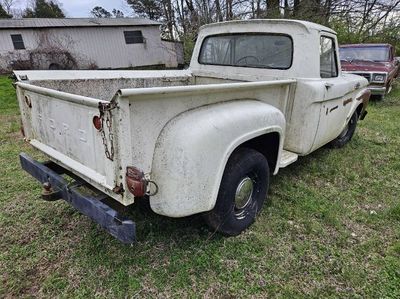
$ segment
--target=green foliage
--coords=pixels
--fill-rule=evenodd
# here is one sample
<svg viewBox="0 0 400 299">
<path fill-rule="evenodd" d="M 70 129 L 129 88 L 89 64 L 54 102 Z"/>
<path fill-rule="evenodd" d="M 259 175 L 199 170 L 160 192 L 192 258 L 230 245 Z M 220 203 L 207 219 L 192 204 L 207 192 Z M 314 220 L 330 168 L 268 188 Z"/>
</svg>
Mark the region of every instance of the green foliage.
<svg viewBox="0 0 400 299">
<path fill-rule="evenodd" d="M 124 13 L 121 11 L 114 8 L 111 13 L 102 7 L 100 6 L 95 6 L 91 11 L 90 13 L 93 17 L 98 18 L 112 18 L 110 17 L 118 18 L 122 18 L 124 17 Z"/>
<path fill-rule="evenodd" d="M 158 20 L 163 16 L 164 10 L 163 12 L 162 0 L 127 0 L 127 4 L 130 5 L 134 12 L 139 16 L 148 18 L 152 20 Z"/>
<path fill-rule="evenodd" d="M 192 55 L 192 54 L 196 41 L 194 37 L 187 34 L 188 35 L 183 36 L 182 38 L 184 53 L 184 64 L 188 65 L 190 62 Z"/>
<path fill-rule="evenodd" d="M 7 13 L 4 9 L 0 3 L 0 18 L 11 18 L 12 16 Z"/>
<path fill-rule="evenodd" d="M 350 30 L 348 25 L 346 21 L 340 20 L 334 20 L 330 22 L 330 27 L 336 31 L 338 39 L 340 44 L 363 43 L 388 43 L 393 45 L 396 49 L 398 57 L 400 54 L 400 40 L 399 29 L 398 25 L 393 23 L 389 23 L 384 27 L 379 30 L 375 30 L 374 34 L 366 34 L 362 32 L 360 34 L 356 34 L 353 30 Z"/>
<path fill-rule="evenodd" d="M 105 9 L 104 8 L 99 6 L 95 6 L 90 12 L 93 17 L 98 18 L 110 18 L 112 16 L 110 12 L 109 12 Z"/>
<path fill-rule="evenodd" d="M 25 18 L 63 18 L 66 16 L 57 2 L 52 0 L 51 1 L 41 0 L 35 0 L 35 1 L 32 8 L 28 8 L 24 11 L 23 16 Z"/>
<path fill-rule="evenodd" d="M 119 10 L 114 8 L 112 11 L 113 16 L 116 18 L 123 18 L 125 17 L 123 12 Z"/>
</svg>

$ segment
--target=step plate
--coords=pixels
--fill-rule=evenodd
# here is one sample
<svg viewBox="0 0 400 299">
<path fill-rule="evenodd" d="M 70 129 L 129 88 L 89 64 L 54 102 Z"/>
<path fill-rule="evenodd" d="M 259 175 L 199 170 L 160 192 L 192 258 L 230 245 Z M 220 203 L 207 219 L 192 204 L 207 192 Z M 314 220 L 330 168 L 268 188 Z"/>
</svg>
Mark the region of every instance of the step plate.
<svg viewBox="0 0 400 299">
<path fill-rule="evenodd" d="M 283 150 L 280 161 L 279 166 L 281 168 L 283 168 L 293 163 L 298 160 L 298 155 L 295 153 L 289 151 Z"/>
</svg>

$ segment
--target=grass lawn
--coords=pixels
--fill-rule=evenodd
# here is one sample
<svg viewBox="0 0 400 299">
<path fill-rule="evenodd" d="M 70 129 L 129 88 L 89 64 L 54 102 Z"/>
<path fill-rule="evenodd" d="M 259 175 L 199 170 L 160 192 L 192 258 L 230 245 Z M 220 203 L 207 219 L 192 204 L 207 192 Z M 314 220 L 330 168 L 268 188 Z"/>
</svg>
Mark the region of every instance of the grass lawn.
<svg viewBox="0 0 400 299">
<path fill-rule="evenodd" d="M 199 216 L 171 220 L 134 207 L 131 213 L 138 226 L 138 243 L 133 246 L 124 246 L 63 201 L 48 203 L 40 199 L 41 188 L 39 183 L 19 168 L 18 153 L 24 151 L 39 159 L 43 158 L 40 153 L 24 142 L 19 132 L 19 113 L 14 90 L 9 79 L 0 76 L 0 163 L 1 167 L 0 216 L 0 297 L 113 297 L 236 298 L 240 297 L 345 298 L 400 298 L 400 85 L 383 101 L 371 103 L 366 119 L 360 122 L 352 142 L 340 150 L 321 149 L 283 170 L 272 179 L 269 202 L 264 208 L 256 223 L 242 235 L 234 238 L 226 238 L 210 233 Z"/>
</svg>

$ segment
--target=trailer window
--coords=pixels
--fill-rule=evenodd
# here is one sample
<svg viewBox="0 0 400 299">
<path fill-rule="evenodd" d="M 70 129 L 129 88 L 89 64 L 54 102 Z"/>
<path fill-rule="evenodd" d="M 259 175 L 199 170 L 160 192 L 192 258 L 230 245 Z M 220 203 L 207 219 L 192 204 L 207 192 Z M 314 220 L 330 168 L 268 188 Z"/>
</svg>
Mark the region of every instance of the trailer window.
<svg viewBox="0 0 400 299">
<path fill-rule="evenodd" d="M 143 43 L 144 41 L 143 36 L 141 31 L 124 31 L 124 35 L 126 43 L 126 44 L 130 44 Z"/>
<path fill-rule="evenodd" d="M 335 44 L 333 39 L 329 37 L 322 36 L 320 42 L 320 74 L 321 78 L 328 78 L 337 77 L 338 75 L 338 69 L 336 55 Z"/>
<path fill-rule="evenodd" d="M 22 36 L 21 34 L 13 34 L 15 35 L 11 35 L 11 37 L 14 47 L 15 50 L 18 50 L 25 49 L 25 47 Z"/>
<path fill-rule="evenodd" d="M 244 34 L 235 34 L 208 36 L 203 42 L 200 53 L 199 59 L 199 63 L 211 65 L 219 65 L 243 67 L 249 67 L 273 69 L 289 69 L 292 63 L 293 49 L 293 43 L 291 37 L 286 35 L 272 34 L 263 34 L 257 33 L 251 34 L 248 33 Z"/>
</svg>

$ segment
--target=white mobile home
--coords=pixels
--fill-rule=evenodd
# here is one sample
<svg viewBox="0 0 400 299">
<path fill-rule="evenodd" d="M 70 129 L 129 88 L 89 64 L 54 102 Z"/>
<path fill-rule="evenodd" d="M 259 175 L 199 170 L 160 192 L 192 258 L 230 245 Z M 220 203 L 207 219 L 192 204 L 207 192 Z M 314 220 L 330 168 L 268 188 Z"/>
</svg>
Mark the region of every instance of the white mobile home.
<svg viewBox="0 0 400 299">
<path fill-rule="evenodd" d="M 87 18 L 70 18 L 62 19 L 37 18 L 33 19 L 0 19 L 0 73 L 14 69 L 111 69 L 152 66 L 176 67 L 183 63 L 182 47 L 179 43 L 163 41 L 160 36 L 160 23 L 151 20 L 135 18 L 105 18 L 101 19 Z"/>
</svg>

